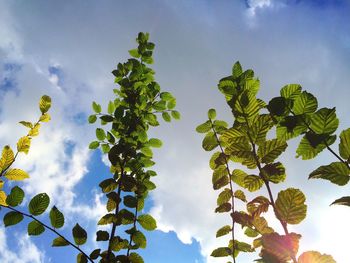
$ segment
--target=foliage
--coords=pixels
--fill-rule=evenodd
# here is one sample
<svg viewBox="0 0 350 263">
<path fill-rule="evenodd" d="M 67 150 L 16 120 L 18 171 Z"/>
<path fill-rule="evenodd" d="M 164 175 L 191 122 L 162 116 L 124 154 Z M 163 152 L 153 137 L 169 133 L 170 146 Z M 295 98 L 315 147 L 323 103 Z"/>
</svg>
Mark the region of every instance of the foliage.
<svg viewBox="0 0 350 263">
<path fill-rule="evenodd" d="M 243 71 L 240 63 L 236 62 L 233 67 L 231 75 L 221 79 L 217 88 L 223 93 L 234 118 L 232 126 L 221 120 L 216 119 L 215 109 L 208 110 L 208 120 L 196 127 L 197 132 L 205 134 L 202 145 L 203 149 L 207 151 L 216 150 L 210 160 L 210 166 L 213 171 L 212 180 L 214 190 L 219 190 L 216 213 L 231 213 L 231 224 L 221 227 L 216 234 L 216 238 L 230 234 L 230 240 L 226 247 L 219 247 L 212 252 L 212 257 L 231 257 L 234 263 L 239 253 L 250 252 L 260 250 L 258 262 L 335 262 L 330 255 L 322 255 L 318 252 L 312 251 L 305 252 L 297 257 L 301 235 L 289 231 L 288 226 L 292 224 L 299 224 L 306 216 L 307 211 L 306 198 L 300 189 L 288 188 L 279 192 L 276 199 L 272 191 L 272 184 L 282 183 L 286 177 L 286 172 L 283 164 L 276 159 L 288 148 L 287 140 L 300 135 L 304 135 L 297 150 L 297 155 L 307 160 L 314 157 L 325 148 L 331 151 L 339 161 L 326 166 L 322 166 L 311 173 L 310 178 L 320 178 L 329 180 L 339 185 L 347 184 L 349 177 L 350 129 L 343 131 L 340 136 L 339 156 L 328 147 L 334 142 L 336 137 L 334 133 L 339 125 L 335 113 L 335 109 L 324 108 L 317 110 L 317 99 L 311 94 L 305 91 L 301 91 L 300 85 L 291 84 L 282 88 L 280 97 L 273 98 L 268 104 L 256 97 L 260 87 L 259 80 L 254 77 L 254 72 L 250 69 Z M 280 234 L 270 227 L 264 215 L 270 208 L 283 228 L 284 233 Z M 265 186 L 268 196 L 257 196 L 247 201 L 246 194 L 242 189 L 235 190 L 237 186 L 249 192 L 254 192 Z M 246 236 L 253 239 L 250 244 L 237 240 L 235 236 L 237 224 L 241 226 Z M 333 203 L 349 205 L 349 197 L 343 197 Z M 237 211 L 237 202 L 244 202 L 246 206 L 246 211 Z M 245 170 L 231 168 L 233 162 L 246 167 Z"/>
</svg>

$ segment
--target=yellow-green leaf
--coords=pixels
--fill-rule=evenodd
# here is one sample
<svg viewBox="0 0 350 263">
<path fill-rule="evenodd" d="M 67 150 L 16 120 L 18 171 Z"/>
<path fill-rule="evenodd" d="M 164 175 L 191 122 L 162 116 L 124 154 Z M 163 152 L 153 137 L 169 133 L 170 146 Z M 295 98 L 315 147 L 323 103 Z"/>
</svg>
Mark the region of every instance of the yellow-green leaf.
<svg viewBox="0 0 350 263">
<path fill-rule="evenodd" d="M 347 129 L 341 132 L 340 137 L 339 150 L 339 154 L 340 152 L 341 157 L 348 161 L 350 164 L 350 128 Z"/>
<path fill-rule="evenodd" d="M 275 203 L 277 216 L 280 220 L 284 221 L 289 224 L 297 224 L 301 222 L 306 216 L 307 207 L 305 204 L 305 196 L 299 189 L 290 188 L 280 191 L 278 195 L 277 199 Z"/>
<path fill-rule="evenodd" d="M 32 129 L 31 128 L 28 134 L 28 136 L 32 136 L 33 137 L 38 135 L 39 134 L 40 124 L 38 123 L 36 124 L 35 125 Z"/>
<path fill-rule="evenodd" d="M 5 169 L 11 165 L 13 163 L 14 159 L 14 154 L 10 146 L 7 145 L 3 148 L 2 155 L 0 163 L 0 169 Z"/>
<path fill-rule="evenodd" d="M 39 121 L 42 122 L 49 122 L 51 119 L 51 115 L 50 117 L 49 113 L 45 113 L 41 115 Z"/>
<path fill-rule="evenodd" d="M 42 113 L 43 114 L 44 114 L 50 109 L 51 105 L 51 98 L 49 96 L 45 95 L 43 96 L 42 96 L 39 102 L 39 106 L 40 110 Z"/>
<path fill-rule="evenodd" d="M 17 151 L 19 152 L 23 152 L 27 154 L 29 152 L 31 140 L 30 141 L 30 137 L 26 136 L 25 136 L 23 137 L 22 137 L 18 140 L 17 145 Z"/>
<path fill-rule="evenodd" d="M 349 176 L 350 174 L 350 170 L 347 165 L 342 162 L 334 162 L 328 165 L 322 166 L 321 166 L 314 171 L 309 175 L 309 179 L 312 178 L 319 178 L 331 181 L 333 183 L 342 186 L 347 184 L 350 178 Z"/>
<path fill-rule="evenodd" d="M 287 144 L 285 141 L 277 139 L 272 139 L 274 140 L 269 140 L 262 144 L 258 149 L 258 155 L 261 159 L 261 162 L 266 163 L 272 163 L 281 153 L 285 151 Z"/>
<path fill-rule="evenodd" d="M 336 262 L 332 257 L 332 256 L 325 254 L 321 254 L 320 252 L 316 251 L 308 251 L 301 254 L 298 259 L 298 263 L 336 263 Z"/>
<path fill-rule="evenodd" d="M 24 121 L 20 121 L 19 123 L 28 128 L 33 128 L 33 124 L 30 122 Z"/>
<path fill-rule="evenodd" d="M 7 197 L 5 192 L 4 191 L 0 191 L 0 205 L 7 206 L 6 199 Z"/>
<path fill-rule="evenodd" d="M 10 169 L 5 173 L 5 177 L 10 180 L 20 181 L 25 179 L 28 178 L 29 178 L 29 174 L 24 171 L 20 169 L 14 168 L 15 169 Z"/>
</svg>

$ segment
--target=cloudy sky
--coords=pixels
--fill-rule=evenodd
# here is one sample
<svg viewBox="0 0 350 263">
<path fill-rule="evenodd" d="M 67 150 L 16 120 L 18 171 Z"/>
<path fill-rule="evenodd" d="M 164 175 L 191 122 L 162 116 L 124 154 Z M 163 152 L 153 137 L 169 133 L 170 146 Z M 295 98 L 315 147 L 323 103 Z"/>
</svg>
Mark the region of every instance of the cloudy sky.
<svg viewBox="0 0 350 263">
<path fill-rule="evenodd" d="M 87 124 L 86 118 L 91 112 L 91 102 L 96 101 L 104 105 L 113 98 L 114 79 L 111 73 L 119 61 L 128 59 L 128 50 L 136 46 L 135 39 L 138 31 L 150 32 L 151 40 L 156 43 L 154 67 L 157 80 L 163 89 L 171 92 L 177 97 L 178 107 L 182 114 L 182 121 L 163 124 L 150 132 L 164 141 L 163 148 L 155 151 L 156 169 L 159 175 L 156 180 L 157 186 L 145 208 L 157 218 L 158 230 L 148 234 L 148 249 L 142 252 L 146 262 L 159 263 L 218 263 L 227 261 L 209 257 L 212 249 L 228 241 L 215 239 L 215 231 L 229 221 L 229 217 L 214 214 L 217 193 L 212 190 L 208 160 L 210 155 L 201 149 L 201 135 L 195 133 L 195 127 L 205 120 L 207 109 L 216 108 L 220 119 L 232 121 L 228 107 L 216 87 L 219 79 L 230 74 L 233 63 L 239 59 L 244 68 L 253 68 L 262 83 L 259 97 L 266 100 L 279 94 L 280 87 L 289 83 L 299 83 L 307 90 L 316 95 L 322 108 L 336 106 L 341 130 L 349 127 L 350 39 L 350 3 L 346 0 L 234 0 L 212 1 L 208 0 L 92 1 L 0 1 L 0 146 L 8 144 L 15 146 L 16 140 L 27 131 L 17 123 L 22 120 L 35 120 L 38 115 L 37 103 L 41 95 L 48 94 L 53 98 L 52 121 L 42 127 L 41 135 L 33 141 L 29 156 L 20 156 L 17 166 L 29 171 L 32 177 L 23 184 L 28 196 L 47 191 L 52 203 L 64 210 L 67 220 L 66 234 L 77 221 L 89 231 L 90 241 L 84 248 L 87 252 L 95 247 L 94 236 L 96 221 L 104 212 L 104 202 L 96 184 L 108 175 L 108 170 L 101 160 L 101 153 L 88 151 L 87 145 L 94 137 L 94 126 Z M 339 263 L 350 262 L 350 253 L 348 246 L 350 209 L 343 207 L 329 207 L 330 203 L 336 198 L 349 193 L 349 187 L 337 187 L 325 181 L 307 180 L 308 173 L 320 165 L 334 161 L 333 156 L 325 152 L 312 161 L 295 160 L 295 143 L 291 142 L 289 149 L 281 158 L 287 169 L 288 177 L 285 183 L 272 189 L 274 193 L 291 186 L 302 189 L 307 195 L 308 217 L 291 230 L 303 234 L 300 251 L 316 250 L 333 255 Z M 26 237 L 26 223 L 9 229 L 0 226 L 0 261 L 5 263 L 74 262 L 76 251 L 70 248 L 50 248 L 50 242 L 55 236 L 46 231 L 43 239 Z M 238 262 L 252 262 L 258 255 L 241 255 Z"/>
</svg>

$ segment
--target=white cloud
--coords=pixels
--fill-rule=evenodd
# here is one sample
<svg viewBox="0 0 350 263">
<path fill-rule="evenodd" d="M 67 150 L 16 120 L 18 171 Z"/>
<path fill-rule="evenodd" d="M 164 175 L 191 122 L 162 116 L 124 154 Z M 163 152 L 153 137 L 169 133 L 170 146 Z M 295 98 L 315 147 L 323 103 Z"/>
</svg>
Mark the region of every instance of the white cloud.
<svg viewBox="0 0 350 263">
<path fill-rule="evenodd" d="M 15 252 L 9 246 L 7 242 L 9 238 L 4 228 L 1 225 L 0 230 L 0 261 L 3 263 L 41 263 L 46 262 L 48 263 L 52 261 L 48 258 L 46 258 L 44 253 L 31 241 L 27 235 L 14 234 L 13 231 L 11 232 L 12 238 L 18 239 L 18 246 Z"/>
</svg>

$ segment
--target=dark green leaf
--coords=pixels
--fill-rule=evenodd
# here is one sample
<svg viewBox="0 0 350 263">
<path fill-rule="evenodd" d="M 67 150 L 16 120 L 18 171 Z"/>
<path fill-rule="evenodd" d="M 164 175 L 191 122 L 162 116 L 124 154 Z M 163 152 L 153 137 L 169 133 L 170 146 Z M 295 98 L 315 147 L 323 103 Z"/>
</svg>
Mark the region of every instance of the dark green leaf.
<svg viewBox="0 0 350 263">
<path fill-rule="evenodd" d="M 100 230 L 96 232 L 96 241 L 105 241 L 109 240 L 109 233 L 106 231 L 105 231 Z"/>
<path fill-rule="evenodd" d="M 87 232 L 78 224 L 77 224 L 73 227 L 72 232 L 72 234 L 76 245 L 82 245 L 86 243 L 87 237 Z"/>
<path fill-rule="evenodd" d="M 331 203 L 333 204 L 330 205 L 343 205 L 350 206 L 350 196 L 345 196 L 343 197 L 342 197 L 338 199 Z"/>
<path fill-rule="evenodd" d="M 87 263 L 88 262 L 87 258 L 84 254 L 80 253 L 77 255 L 77 263 Z"/>
<path fill-rule="evenodd" d="M 212 257 L 226 257 L 231 255 L 232 253 L 231 249 L 227 247 L 220 247 L 218 248 L 213 250 L 211 254 Z"/>
<path fill-rule="evenodd" d="M 97 249 L 93 250 L 90 254 L 90 258 L 94 260 L 98 258 L 100 254 L 101 250 L 102 249 Z"/>
<path fill-rule="evenodd" d="M 57 228 L 61 228 L 64 224 L 65 221 L 64 216 L 56 207 L 57 206 L 53 206 L 51 209 L 50 214 L 50 220 L 52 227 Z"/>
<path fill-rule="evenodd" d="M 138 231 L 136 231 L 132 236 L 132 240 L 135 244 L 138 247 L 142 248 L 146 248 L 147 242 L 146 243 L 146 238 L 142 232 Z"/>
<path fill-rule="evenodd" d="M 339 151 L 341 157 L 348 161 L 349 164 L 350 162 L 350 128 L 347 129 L 341 132 L 340 136 Z"/>
<path fill-rule="evenodd" d="M 118 185 L 115 179 L 109 178 L 105 180 L 100 183 L 99 185 L 101 188 L 103 193 L 108 193 L 114 190 L 118 187 Z"/>
<path fill-rule="evenodd" d="M 45 193 L 41 193 L 33 197 L 30 202 L 28 206 L 30 214 L 36 216 L 41 214 L 44 213 L 48 206 L 49 206 L 50 200 L 49 196 Z"/>
<path fill-rule="evenodd" d="M 238 78 L 242 73 L 243 72 L 242 69 L 241 65 L 239 61 L 235 62 L 235 63 L 232 68 L 232 74 L 233 78 Z"/>
<path fill-rule="evenodd" d="M 23 215 L 21 213 L 13 211 L 9 211 L 11 212 L 6 213 L 3 219 L 3 220 L 5 227 L 18 224 L 20 222 L 23 220 Z"/>
<path fill-rule="evenodd" d="M 62 237 L 58 237 L 54 239 L 52 243 L 53 248 L 54 247 L 57 246 L 55 247 L 61 246 L 65 246 L 69 245 L 69 242 L 63 238 Z"/>
<path fill-rule="evenodd" d="M 138 254 L 134 252 L 133 252 L 131 253 L 130 253 L 129 257 L 130 263 L 144 263 L 144 261 L 142 257 Z"/>
<path fill-rule="evenodd" d="M 220 205 L 215 209 L 216 214 L 217 213 L 221 213 L 228 212 L 231 210 L 231 204 L 229 203 L 224 203 Z"/>
<path fill-rule="evenodd" d="M 231 232 L 232 228 L 230 225 L 226 225 L 222 227 L 218 230 L 217 229 L 216 236 L 217 238 L 225 235 Z"/>
<path fill-rule="evenodd" d="M 10 194 L 8 195 L 6 199 L 6 203 L 10 206 L 14 207 L 22 203 L 24 196 L 25 195 L 23 190 L 20 187 L 16 186 L 12 188 Z"/>
<path fill-rule="evenodd" d="M 42 234 L 45 230 L 44 226 L 37 221 L 35 220 L 31 221 L 28 225 L 28 227 L 27 229 L 28 235 L 31 235 L 36 236 Z"/>
<path fill-rule="evenodd" d="M 286 100 L 284 97 L 276 97 L 272 99 L 267 106 L 267 107 L 269 111 L 272 115 L 282 116 L 288 114 L 288 110 Z"/>
</svg>

